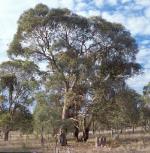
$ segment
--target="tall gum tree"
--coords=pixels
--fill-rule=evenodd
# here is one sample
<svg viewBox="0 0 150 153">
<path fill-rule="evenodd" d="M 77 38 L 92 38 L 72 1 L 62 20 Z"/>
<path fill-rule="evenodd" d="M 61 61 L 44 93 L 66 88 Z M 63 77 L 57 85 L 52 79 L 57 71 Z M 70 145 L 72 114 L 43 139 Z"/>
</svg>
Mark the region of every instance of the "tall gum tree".
<svg viewBox="0 0 150 153">
<path fill-rule="evenodd" d="M 93 79 L 97 79 L 101 82 L 110 79 L 121 79 L 130 76 L 141 68 L 135 61 L 135 56 L 138 52 L 138 48 L 135 41 L 130 34 L 122 25 L 108 22 L 100 17 L 85 18 L 74 13 L 67 9 L 50 9 L 45 5 L 39 4 L 34 7 L 26 11 L 21 15 L 18 21 L 18 28 L 13 40 L 10 45 L 8 52 L 8 54 L 11 58 L 20 57 L 28 58 L 33 61 L 46 62 L 48 66 L 49 77 L 60 82 L 61 86 L 61 90 L 63 97 L 62 116 L 62 120 L 70 118 L 69 111 L 70 106 L 75 107 L 78 103 L 82 103 L 86 101 L 87 94 L 93 83 Z"/>
</svg>

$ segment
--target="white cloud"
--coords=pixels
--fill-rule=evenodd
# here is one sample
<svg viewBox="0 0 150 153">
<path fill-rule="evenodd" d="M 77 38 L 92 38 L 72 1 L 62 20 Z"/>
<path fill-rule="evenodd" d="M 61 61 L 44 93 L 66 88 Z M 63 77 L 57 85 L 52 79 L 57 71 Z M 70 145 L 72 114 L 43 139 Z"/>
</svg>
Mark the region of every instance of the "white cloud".
<svg viewBox="0 0 150 153">
<path fill-rule="evenodd" d="M 138 12 L 142 10 L 143 8 L 143 6 L 138 4 L 133 3 L 129 3 L 127 4 L 123 4 L 123 6 L 121 6 L 121 9 L 120 11 L 122 11 L 122 9 L 125 10 L 126 10 L 127 15 L 130 14 L 131 14 L 136 11 Z"/>
<path fill-rule="evenodd" d="M 121 3 L 126 3 L 131 2 L 131 0 L 121 0 Z"/>
<path fill-rule="evenodd" d="M 108 4 L 114 6 L 112 5 L 117 5 L 117 0 L 106 0 L 106 1 Z"/>
<path fill-rule="evenodd" d="M 99 16 L 101 14 L 100 11 L 96 10 L 89 10 L 88 12 L 88 16 Z"/>
<path fill-rule="evenodd" d="M 149 60 L 150 54 L 150 48 L 147 48 L 143 46 L 138 49 L 140 50 L 139 53 L 137 55 L 137 62 L 146 64 Z M 149 40 L 149 42 L 150 42 L 150 41 Z M 149 65 L 149 67 L 150 67 L 150 66 Z"/>
<path fill-rule="evenodd" d="M 6 51 L 7 47 L 7 44 L 8 40 L 4 40 L 0 39 L 0 63 L 4 61 L 7 61 L 8 59 Z"/>
<path fill-rule="evenodd" d="M 104 5 L 104 4 L 111 5 L 112 6 L 117 5 L 117 1 L 119 0 L 93 0 L 94 4 L 98 7 L 100 7 Z"/>
<path fill-rule="evenodd" d="M 84 0 L 75 0 L 75 3 L 79 3 L 84 2 Z"/>
<path fill-rule="evenodd" d="M 93 0 L 94 4 L 98 7 L 102 6 L 104 4 L 104 0 Z"/>
<path fill-rule="evenodd" d="M 126 19 L 125 16 L 119 13 L 110 14 L 109 12 L 103 12 L 102 15 L 102 17 L 111 22 L 123 23 L 124 24 Z"/>
<path fill-rule="evenodd" d="M 87 11 L 78 11 L 77 14 L 78 14 L 85 17 L 96 16 L 102 15 L 101 14 L 101 12 L 97 10 L 91 10 Z"/>
<path fill-rule="evenodd" d="M 104 4 L 111 5 L 112 6 L 117 5 L 118 0 L 93 0 L 94 4 L 98 7 L 100 7 L 104 5 Z"/>
<path fill-rule="evenodd" d="M 145 18 L 147 17 L 141 16 L 133 16 L 135 15 L 130 16 L 126 16 L 122 14 L 121 14 L 120 10 L 119 12 L 114 12 L 116 13 L 111 14 L 108 12 L 104 12 L 102 13 L 102 17 L 106 19 L 111 22 L 115 22 L 123 24 L 129 31 L 130 29 L 130 32 L 134 35 L 140 34 L 141 35 L 150 35 L 150 19 Z"/>
<path fill-rule="evenodd" d="M 135 4 L 141 5 L 146 7 L 149 6 L 150 6 L 150 0 L 134 0 Z"/>
<path fill-rule="evenodd" d="M 82 16 L 87 17 L 88 16 L 87 11 L 77 11 L 77 14 Z"/>
<path fill-rule="evenodd" d="M 146 8 L 144 12 L 146 17 L 149 18 L 150 18 L 150 7 L 149 7 L 147 8 Z"/>
<path fill-rule="evenodd" d="M 73 10 L 74 6 L 74 0 L 60 0 L 60 7 L 63 7 Z M 53 0 L 53 1 L 54 1 L 55 0 Z M 59 1 L 58 0 L 58 2 L 59 2 Z"/>
<path fill-rule="evenodd" d="M 128 17 L 126 23 L 126 25 L 131 32 L 135 35 L 136 34 L 146 34 L 144 35 L 149 34 L 150 34 L 150 20 L 148 20 L 143 16 L 139 16 L 141 17 Z"/>
<path fill-rule="evenodd" d="M 79 2 L 78 4 L 77 2 L 75 9 L 76 11 L 80 11 L 86 9 L 88 7 L 87 3 L 83 2 Z"/>
<path fill-rule="evenodd" d="M 7 56 L 5 55 L 7 54 L 1 54 L 0 52 L 0 64 L 5 61 L 8 61 L 9 60 Z"/>
</svg>

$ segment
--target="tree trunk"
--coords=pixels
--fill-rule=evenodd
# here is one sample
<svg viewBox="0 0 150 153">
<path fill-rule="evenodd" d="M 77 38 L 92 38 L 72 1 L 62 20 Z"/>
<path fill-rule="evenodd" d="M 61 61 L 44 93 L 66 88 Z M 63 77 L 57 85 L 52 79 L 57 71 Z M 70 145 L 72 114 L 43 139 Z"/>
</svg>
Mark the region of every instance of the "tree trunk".
<svg viewBox="0 0 150 153">
<path fill-rule="evenodd" d="M 89 122 L 88 123 L 87 125 L 86 117 L 84 117 L 83 122 L 83 139 L 85 143 L 87 141 L 89 137 L 89 133 L 92 122 L 92 117 L 91 117 Z"/>
<path fill-rule="evenodd" d="M 41 132 L 41 144 L 43 147 L 45 142 L 44 135 L 44 127 L 42 125 Z"/>
<path fill-rule="evenodd" d="M 61 127 L 60 130 L 59 138 L 59 142 L 61 145 L 62 146 L 66 146 L 67 145 L 67 141 L 66 134 L 67 129 L 63 127 Z M 64 104 L 62 114 L 62 120 L 64 120 L 68 118 L 68 112 L 67 101 L 67 97 L 64 97 Z"/>
<path fill-rule="evenodd" d="M 95 139 L 95 147 L 99 147 L 100 145 L 100 139 L 101 138 L 97 137 Z"/>
<path fill-rule="evenodd" d="M 62 114 L 62 120 L 69 118 L 68 117 L 68 109 L 66 105 L 67 105 L 65 101 L 64 104 Z"/>
<path fill-rule="evenodd" d="M 111 130 L 111 135 L 112 139 L 114 135 L 114 130 L 112 128 Z"/>
<path fill-rule="evenodd" d="M 123 128 L 120 129 L 120 134 L 124 133 L 123 132 Z"/>
<path fill-rule="evenodd" d="M 79 141 L 79 128 L 75 126 L 74 137 L 75 137 L 77 142 Z"/>
<path fill-rule="evenodd" d="M 9 136 L 9 132 L 11 131 L 7 130 L 4 132 L 4 141 L 8 141 Z"/>
<path fill-rule="evenodd" d="M 146 132 L 147 130 L 147 120 L 145 120 L 145 125 L 144 128 Z"/>
<path fill-rule="evenodd" d="M 92 126 L 93 130 L 92 128 L 93 136 L 95 133 L 95 124 L 93 120 L 93 128 Z"/>
<path fill-rule="evenodd" d="M 61 132 L 59 136 L 59 142 L 61 145 L 62 146 L 66 146 L 67 144 L 66 134 L 65 131 L 61 130 Z"/>
<path fill-rule="evenodd" d="M 83 132 L 83 137 L 85 143 L 88 139 L 89 137 L 89 127 L 86 127 Z"/>
<path fill-rule="evenodd" d="M 132 133 L 136 132 L 135 131 L 135 128 L 133 124 L 132 129 Z"/>
</svg>

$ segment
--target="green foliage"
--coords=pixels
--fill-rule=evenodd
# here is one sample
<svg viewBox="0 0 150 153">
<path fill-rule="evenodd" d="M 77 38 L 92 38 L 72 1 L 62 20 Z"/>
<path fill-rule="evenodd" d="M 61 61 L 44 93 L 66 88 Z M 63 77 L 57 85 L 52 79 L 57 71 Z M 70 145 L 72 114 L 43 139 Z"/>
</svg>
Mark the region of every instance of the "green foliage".
<svg viewBox="0 0 150 153">
<path fill-rule="evenodd" d="M 50 99 L 48 99 L 48 95 L 47 95 L 44 93 L 39 93 L 36 95 L 36 99 L 37 103 L 36 107 L 34 111 L 34 126 L 35 130 L 39 133 L 41 133 L 42 128 L 44 128 L 44 132 L 47 133 L 55 134 L 55 133 L 58 129 L 60 125 L 61 115 L 60 109 L 58 104 L 57 106 L 56 106 L 52 104 L 50 104 Z"/>
<path fill-rule="evenodd" d="M 4 113 L 0 113 L 0 127 L 3 127 L 4 125 L 8 125 L 10 121 L 10 114 L 6 112 Z"/>
<path fill-rule="evenodd" d="M 128 126 L 137 125 L 139 124 L 140 118 L 140 112 L 142 103 L 141 96 L 142 95 L 137 94 L 135 91 L 130 89 L 126 87 L 112 98 L 111 100 L 102 99 L 100 103 L 99 100 L 99 98 L 97 97 L 98 99 L 95 99 L 95 105 L 93 111 L 95 117 L 98 122 L 100 122 L 101 126 L 104 126 L 108 128 L 116 128 L 116 129 Z"/>
</svg>

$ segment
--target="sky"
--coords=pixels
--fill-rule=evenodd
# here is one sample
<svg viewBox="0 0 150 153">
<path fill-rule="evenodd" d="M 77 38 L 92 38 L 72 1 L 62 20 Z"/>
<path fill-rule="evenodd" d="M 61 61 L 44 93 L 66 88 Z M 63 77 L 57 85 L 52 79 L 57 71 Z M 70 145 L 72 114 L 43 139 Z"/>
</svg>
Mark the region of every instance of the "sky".
<svg viewBox="0 0 150 153">
<path fill-rule="evenodd" d="M 139 47 L 139 52 L 137 55 L 137 62 L 143 66 L 143 73 L 137 76 L 135 76 L 127 80 L 128 85 L 132 88 L 136 90 L 137 92 L 142 93 L 143 86 L 147 84 L 150 80 L 150 0 L 24 0 L 26 1 L 20 0 L 0 0 L 0 7 L 0 63 L 9 59 L 7 57 L 6 51 L 16 31 L 17 27 L 17 22 L 20 15 L 26 10 L 30 8 L 35 6 L 36 4 L 41 3 L 46 4 L 50 8 L 67 8 L 80 15 L 88 17 L 91 16 L 97 16 L 95 15 L 101 16 L 108 21 L 120 23 L 124 25 L 126 29 L 130 31 L 132 35 L 136 40 Z"/>
</svg>

